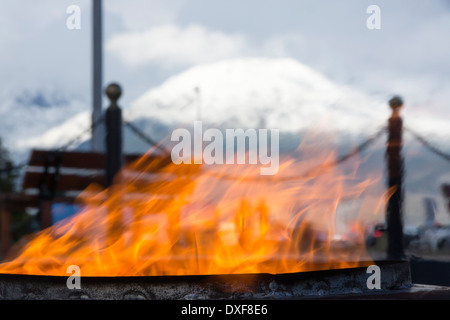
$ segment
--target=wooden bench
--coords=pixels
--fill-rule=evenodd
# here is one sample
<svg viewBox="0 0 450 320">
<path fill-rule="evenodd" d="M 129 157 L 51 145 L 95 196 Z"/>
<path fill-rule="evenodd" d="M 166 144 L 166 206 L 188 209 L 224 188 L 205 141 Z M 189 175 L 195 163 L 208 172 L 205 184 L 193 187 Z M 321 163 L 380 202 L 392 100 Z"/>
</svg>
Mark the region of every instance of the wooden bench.
<svg viewBox="0 0 450 320">
<path fill-rule="evenodd" d="M 33 208 L 38 210 L 38 220 L 42 229 L 52 226 L 52 204 L 57 203 L 64 203 L 73 204 L 78 195 L 90 185 L 94 183 L 103 188 L 107 185 L 105 171 L 106 156 L 102 153 L 71 151 L 60 152 L 49 150 L 32 150 L 26 171 L 23 178 L 21 193 L 1 195 L 0 201 L 2 205 L 1 214 L 1 228 L 2 254 L 6 253 L 11 244 L 10 221 L 10 212 L 15 208 Z M 144 159 L 141 154 L 125 154 L 124 159 L 124 165 L 127 166 L 140 159 L 133 167 L 134 171 L 144 171 L 151 173 L 161 172 L 171 164 L 171 160 L 167 157 L 146 155 Z M 184 166 L 178 166 L 175 171 L 176 175 L 191 174 L 199 171 L 199 166 Z M 138 190 L 140 186 L 154 186 L 156 191 L 160 182 L 156 179 L 151 182 L 145 179 L 141 179 L 133 182 Z"/>
</svg>

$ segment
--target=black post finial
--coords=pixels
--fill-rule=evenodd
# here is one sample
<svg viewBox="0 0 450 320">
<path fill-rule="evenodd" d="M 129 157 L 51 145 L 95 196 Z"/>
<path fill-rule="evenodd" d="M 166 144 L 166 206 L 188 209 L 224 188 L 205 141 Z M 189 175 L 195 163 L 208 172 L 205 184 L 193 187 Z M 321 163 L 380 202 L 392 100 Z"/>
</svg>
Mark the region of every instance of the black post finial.
<svg viewBox="0 0 450 320">
<path fill-rule="evenodd" d="M 122 90 L 120 86 L 116 83 L 113 83 L 109 84 L 105 91 L 105 92 L 108 97 L 110 101 L 110 107 L 118 107 L 117 102 L 120 97 L 122 93 Z"/>
<path fill-rule="evenodd" d="M 393 96 L 389 101 L 389 105 L 392 110 L 395 111 L 399 108 L 403 106 L 403 100 L 400 96 L 396 95 L 397 96 Z"/>
</svg>

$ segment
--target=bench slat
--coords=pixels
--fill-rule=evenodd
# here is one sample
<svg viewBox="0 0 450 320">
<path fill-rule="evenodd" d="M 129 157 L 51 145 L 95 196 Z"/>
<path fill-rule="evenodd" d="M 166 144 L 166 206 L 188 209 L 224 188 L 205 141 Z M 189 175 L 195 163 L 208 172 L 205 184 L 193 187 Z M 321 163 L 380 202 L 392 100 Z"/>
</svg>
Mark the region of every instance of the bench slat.
<svg viewBox="0 0 450 320">
<path fill-rule="evenodd" d="M 154 194 L 175 194 L 186 185 L 193 181 L 191 177 L 187 176 L 172 180 L 164 179 L 147 179 L 138 177 L 127 179 L 129 188 L 134 190 L 134 192 L 150 192 Z M 80 192 L 86 189 L 90 185 L 94 183 L 99 185 L 105 188 L 106 180 L 104 175 L 85 175 L 85 176 L 73 174 L 60 174 L 59 179 L 54 187 L 57 192 L 75 191 Z M 23 182 L 23 189 L 38 189 L 44 176 L 43 173 L 31 172 L 26 172 Z M 54 174 L 48 174 L 46 181 L 45 186 L 49 191 L 52 187 L 51 182 L 54 178 Z"/>
<path fill-rule="evenodd" d="M 105 186 L 106 180 L 104 175 L 85 175 L 85 176 L 73 174 L 60 174 L 59 179 L 56 183 L 55 190 L 63 192 L 70 191 L 79 191 L 83 190 L 93 183 L 97 183 L 101 186 Z M 45 174 L 36 172 L 26 172 L 23 182 L 23 189 L 38 189 Z M 50 181 L 53 181 L 54 177 L 54 174 L 48 174 L 45 187 L 48 189 L 51 189 Z"/>
<path fill-rule="evenodd" d="M 70 168 L 89 169 L 95 169 L 100 170 L 105 168 L 106 159 L 105 154 L 101 153 L 90 152 L 70 151 L 60 152 L 62 158 L 61 160 L 60 167 Z M 48 155 L 56 154 L 58 153 L 46 150 L 33 150 L 31 154 L 28 166 L 45 167 L 47 163 Z M 129 164 L 137 160 L 142 157 L 142 154 L 124 154 L 126 164 Z M 50 167 L 55 165 L 55 161 L 50 161 L 49 163 Z M 154 158 L 156 159 L 160 157 L 155 156 L 150 156 L 149 160 L 150 159 Z"/>
</svg>

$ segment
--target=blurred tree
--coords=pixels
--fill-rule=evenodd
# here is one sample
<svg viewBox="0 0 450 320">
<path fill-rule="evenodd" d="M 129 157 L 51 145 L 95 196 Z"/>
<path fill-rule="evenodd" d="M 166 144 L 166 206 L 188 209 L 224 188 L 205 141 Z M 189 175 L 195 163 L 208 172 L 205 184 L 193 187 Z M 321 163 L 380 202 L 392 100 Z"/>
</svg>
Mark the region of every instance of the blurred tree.
<svg viewBox="0 0 450 320">
<path fill-rule="evenodd" d="M 14 169 L 14 165 L 11 159 L 9 152 L 3 145 L 1 138 L 0 139 L 0 192 L 2 193 L 15 192 L 15 184 L 18 174 Z"/>
<path fill-rule="evenodd" d="M 9 151 L 5 148 L 0 137 L 0 194 L 5 194 L 17 192 L 17 181 L 20 175 L 20 171 L 16 167 L 12 159 Z M 14 209 L 11 213 L 11 231 L 12 241 L 15 242 L 19 240 L 23 236 L 36 230 L 35 223 L 35 218 L 24 209 Z"/>
</svg>

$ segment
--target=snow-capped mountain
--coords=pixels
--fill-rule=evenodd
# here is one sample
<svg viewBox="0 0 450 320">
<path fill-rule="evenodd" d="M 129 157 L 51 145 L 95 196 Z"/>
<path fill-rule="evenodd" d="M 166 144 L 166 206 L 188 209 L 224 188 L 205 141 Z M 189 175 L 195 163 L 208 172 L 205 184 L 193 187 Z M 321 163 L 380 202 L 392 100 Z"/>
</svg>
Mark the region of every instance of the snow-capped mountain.
<svg viewBox="0 0 450 320">
<path fill-rule="evenodd" d="M 389 112 L 386 102 L 375 101 L 351 88 L 337 85 L 315 71 L 293 59 L 243 58 L 196 66 L 178 75 L 173 76 L 160 86 L 149 90 L 139 98 L 125 111 L 128 119 L 156 118 L 167 124 L 185 124 L 200 119 L 207 123 L 232 127 L 273 128 L 292 132 L 305 129 L 324 121 L 329 125 L 329 129 L 351 133 L 360 133 L 378 126 L 387 119 Z"/>
</svg>

